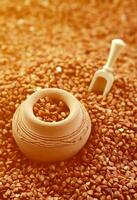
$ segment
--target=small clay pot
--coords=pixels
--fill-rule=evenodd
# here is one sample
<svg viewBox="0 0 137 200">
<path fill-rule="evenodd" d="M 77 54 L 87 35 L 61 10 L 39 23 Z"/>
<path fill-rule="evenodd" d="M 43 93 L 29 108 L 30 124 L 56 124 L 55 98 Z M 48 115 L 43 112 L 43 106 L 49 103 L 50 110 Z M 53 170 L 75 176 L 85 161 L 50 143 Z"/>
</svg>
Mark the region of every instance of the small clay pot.
<svg viewBox="0 0 137 200">
<path fill-rule="evenodd" d="M 20 149 L 25 155 L 33 160 L 42 161 L 47 161 L 49 162 L 63 160 L 67 159 L 74 155 L 83 147 L 87 140 L 90 134 L 91 130 L 91 123 L 89 115 L 84 107 L 73 95 L 66 91 L 61 89 L 53 88 L 46 89 L 42 89 L 34 93 L 30 96 L 19 106 L 14 115 L 12 123 L 13 135 Z M 33 112 L 33 106 L 39 99 L 45 97 L 43 96 L 48 96 L 54 98 L 62 100 L 69 107 L 70 113 L 67 118 L 63 119 L 62 121 L 54 122 L 45 122 L 36 118 Z"/>
</svg>

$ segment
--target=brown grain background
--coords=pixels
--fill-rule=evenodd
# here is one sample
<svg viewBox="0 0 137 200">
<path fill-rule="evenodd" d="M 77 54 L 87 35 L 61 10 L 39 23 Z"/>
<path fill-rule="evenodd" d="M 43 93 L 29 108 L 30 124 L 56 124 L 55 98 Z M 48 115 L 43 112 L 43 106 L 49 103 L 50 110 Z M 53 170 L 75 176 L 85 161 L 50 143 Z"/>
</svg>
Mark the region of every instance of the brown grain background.
<svg viewBox="0 0 137 200">
<path fill-rule="evenodd" d="M 76 199 L 81 200 L 85 199 L 98 200 L 124 199 L 131 200 L 137 199 L 137 108 L 137 0 L 124 0 L 105 1 L 98 0 L 84 1 L 68 1 L 20 0 L 1 0 L 0 3 L 0 199 L 28 200 L 43 199 Z M 77 97 L 86 107 L 90 115 L 92 123 L 92 132 L 87 144 L 80 153 L 68 161 L 50 164 L 38 164 L 29 160 L 21 154 L 12 137 L 11 122 L 13 114 L 20 103 L 28 95 L 40 88 L 46 87 L 58 87 L 69 91 Z M 111 43 L 112 38 L 121 38 L 127 43 L 127 47 L 120 56 L 114 68 L 115 73 L 117 78 L 109 95 L 105 98 L 92 93 L 88 93 L 88 87 L 94 72 L 105 64 Z M 59 65 L 62 69 L 62 73 L 57 73 L 56 68 Z"/>
</svg>

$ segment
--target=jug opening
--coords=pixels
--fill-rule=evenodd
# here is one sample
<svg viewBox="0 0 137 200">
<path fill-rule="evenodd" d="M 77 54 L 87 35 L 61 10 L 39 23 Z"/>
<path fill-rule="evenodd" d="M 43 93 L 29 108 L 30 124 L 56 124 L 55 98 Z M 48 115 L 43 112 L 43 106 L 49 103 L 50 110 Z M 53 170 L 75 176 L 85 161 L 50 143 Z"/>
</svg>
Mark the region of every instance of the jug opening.
<svg viewBox="0 0 137 200">
<path fill-rule="evenodd" d="M 69 116 L 70 112 L 70 110 L 66 103 L 60 98 L 46 95 L 38 100 L 33 106 L 33 112 L 36 118 L 43 121 L 48 122 L 56 122 L 61 121 L 65 119 Z"/>
</svg>

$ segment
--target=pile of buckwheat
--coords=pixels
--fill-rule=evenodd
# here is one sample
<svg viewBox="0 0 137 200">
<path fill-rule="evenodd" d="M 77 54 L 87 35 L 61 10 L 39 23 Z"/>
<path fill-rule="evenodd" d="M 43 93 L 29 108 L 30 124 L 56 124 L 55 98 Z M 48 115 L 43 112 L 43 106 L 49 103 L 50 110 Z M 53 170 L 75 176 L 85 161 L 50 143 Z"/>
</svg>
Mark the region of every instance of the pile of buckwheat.
<svg viewBox="0 0 137 200">
<path fill-rule="evenodd" d="M 60 121 L 66 118 L 69 114 L 69 109 L 67 105 L 61 100 L 53 98 L 46 96 L 45 97 L 38 100 L 35 104 L 33 108 L 33 111 L 36 117 L 40 120 L 48 122 L 55 122 Z"/>
<path fill-rule="evenodd" d="M 1 0 L 0 3 L 0 199 L 17 200 L 82 200 L 86 199 L 91 200 L 137 200 L 137 47 L 137 4 L 136 0 L 106 0 L 102 1 L 98 0 L 33 0 Z M 85 105 L 91 118 L 92 124 L 92 131 L 89 140 L 83 149 L 75 156 L 69 160 L 50 164 L 46 163 L 42 164 L 31 161 L 24 156 L 17 147 L 12 135 L 11 123 L 13 115 L 16 109 L 25 98 L 37 90 L 49 87 L 56 87 L 64 89 L 70 92 Z M 106 61 L 111 43 L 113 38 L 122 38 L 128 45 L 119 58 L 114 68 L 117 78 L 110 93 L 105 99 L 100 95 L 93 94 L 88 92 L 88 87 L 95 71 L 103 66 Z"/>
</svg>

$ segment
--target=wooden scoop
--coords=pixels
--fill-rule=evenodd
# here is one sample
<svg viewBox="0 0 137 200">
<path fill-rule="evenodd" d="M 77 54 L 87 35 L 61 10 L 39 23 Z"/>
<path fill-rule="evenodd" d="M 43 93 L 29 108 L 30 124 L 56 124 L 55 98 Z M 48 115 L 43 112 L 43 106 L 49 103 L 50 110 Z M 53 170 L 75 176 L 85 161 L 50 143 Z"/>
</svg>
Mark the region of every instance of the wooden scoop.
<svg viewBox="0 0 137 200">
<path fill-rule="evenodd" d="M 112 43 L 110 53 L 107 62 L 105 66 L 103 66 L 103 69 L 96 71 L 93 78 L 91 82 L 89 87 L 89 91 L 92 91 L 98 94 L 103 94 L 101 95 L 106 96 L 107 94 L 110 90 L 113 84 L 115 78 L 114 78 L 112 66 L 116 60 L 122 48 L 125 47 L 125 43 L 120 39 L 116 39 L 112 40 Z"/>
</svg>

